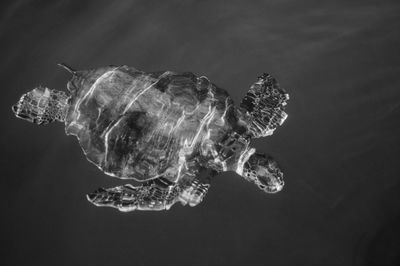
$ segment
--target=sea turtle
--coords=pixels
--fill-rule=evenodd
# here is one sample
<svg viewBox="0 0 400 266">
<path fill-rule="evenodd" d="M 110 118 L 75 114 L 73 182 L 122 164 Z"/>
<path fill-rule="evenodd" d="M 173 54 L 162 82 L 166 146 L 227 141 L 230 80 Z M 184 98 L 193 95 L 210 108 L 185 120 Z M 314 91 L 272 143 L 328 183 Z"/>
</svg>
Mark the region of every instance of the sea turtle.
<svg viewBox="0 0 400 266">
<path fill-rule="evenodd" d="M 107 189 L 100 188 L 87 196 L 88 200 L 98 206 L 111 206 L 121 211 L 144 210 L 168 210 L 175 202 L 180 202 L 184 205 L 195 206 L 201 202 L 210 185 L 210 177 L 225 171 L 234 171 L 266 192 L 273 193 L 280 191 L 284 185 L 282 173 L 277 163 L 271 157 L 256 152 L 249 145 L 251 139 L 271 135 L 277 126 L 282 124 L 287 116 L 283 109 L 289 96 L 270 75 L 263 73 L 250 88 L 239 107 L 235 107 L 231 98 L 226 91 L 213 84 L 204 76 L 197 76 L 190 72 L 180 73 L 169 71 L 147 73 L 128 66 L 110 66 L 78 72 L 65 64 L 59 64 L 72 74 L 72 78 L 67 85 L 68 92 L 53 90 L 40 86 L 23 95 L 12 109 L 16 116 L 36 124 L 43 125 L 55 121 L 64 122 L 66 134 L 76 136 L 88 160 L 108 175 L 123 179 L 132 179 L 143 183 L 135 186 L 129 184 Z"/>
</svg>

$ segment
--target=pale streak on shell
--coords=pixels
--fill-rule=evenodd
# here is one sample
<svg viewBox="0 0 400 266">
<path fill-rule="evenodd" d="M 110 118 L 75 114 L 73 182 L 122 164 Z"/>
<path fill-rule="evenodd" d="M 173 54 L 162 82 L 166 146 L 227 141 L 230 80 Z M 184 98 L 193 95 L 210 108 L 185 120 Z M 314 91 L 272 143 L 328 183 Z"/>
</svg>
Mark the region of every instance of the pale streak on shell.
<svg viewBox="0 0 400 266">
<path fill-rule="evenodd" d="M 103 74 L 98 78 L 96 80 L 88 91 L 84 96 L 85 97 L 80 98 L 75 105 L 74 109 L 74 113 L 78 113 L 77 118 L 76 116 L 75 120 L 78 120 L 81 114 L 78 110 L 81 104 L 88 96 L 93 94 L 94 91 L 100 82 L 101 82 L 106 78 L 115 73 L 113 72 L 119 67 L 117 67 L 112 70 L 108 71 Z"/>
</svg>

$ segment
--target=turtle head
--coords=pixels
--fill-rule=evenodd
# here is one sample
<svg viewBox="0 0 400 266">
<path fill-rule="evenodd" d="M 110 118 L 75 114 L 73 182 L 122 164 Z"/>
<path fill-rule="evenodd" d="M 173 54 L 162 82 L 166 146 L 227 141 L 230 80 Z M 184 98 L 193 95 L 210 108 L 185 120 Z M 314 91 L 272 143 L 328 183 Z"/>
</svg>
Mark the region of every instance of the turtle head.
<svg viewBox="0 0 400 266">
<path fill-rule="evenodd" d="M 244 178 L 256 184 L 259 188 L 268 193 L 275 193 L 281 191 L 284 185 L 283 174 L 278 164 L 272 157 L 264 155 L 265 154 L 253 153 L 243 167 L 243 171 L 241 174 Z"/>
<path fill-rule="evenodd" d="M 16 104 L 12 106 L 12 110 L 16 117 L 29 121 L 29 122 L 41 125 L 47 124 L 56 120 L 60 121 L 64 120 L 67 109 L 68 103 L 67 104 L 68 99 L 67 95 L 63 92 L 50 90 L 47 88 L 42 87 L 38 87 L 22 95 L 20 99 Z"/>
</svg>

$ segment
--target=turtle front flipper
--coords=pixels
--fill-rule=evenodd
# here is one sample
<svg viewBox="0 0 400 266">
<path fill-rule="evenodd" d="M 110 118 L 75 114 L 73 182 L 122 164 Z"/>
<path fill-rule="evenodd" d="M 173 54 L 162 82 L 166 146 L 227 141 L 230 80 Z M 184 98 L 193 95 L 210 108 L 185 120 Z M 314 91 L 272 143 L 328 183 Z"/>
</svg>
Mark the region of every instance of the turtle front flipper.
<svg viewBox="0 0 400 266">
<path fill-rule="evenodd" d="M 137 210 L 154 210 L 152 211 L 167 210 L 177 202 L 181 202 L 182 205 L 194 206 L 201 202 L 207 191 L 210 184 L 202 184 L 196 180 L 187 185 L 179 184 L 175 184 L 164 178 L 158 178 L 140 185 L 142 186 L 135 187 L 129 184 L 107 189 L 100 188 L 87 196 L 88 200 L 96 206 L 106 206 L 116 208 L 123 212 L 127 212 Z"/>
<path fill-rule="evenodd" d="M 263 137 L 271 135 L 278 125 L 281 125 L 287 117 L 287 115 L 284 111 L 284 108 L 287 103 L 289 96 L 284 89 L 280 88 L 276 80 L 268 74 L 265 73 L 258 78 L 258 81 L 253 84 L 240 104 L 239 112 L 242 113 L 242 118 L 248 130 L 249 135 L 254 138 Z"/>
</svg>

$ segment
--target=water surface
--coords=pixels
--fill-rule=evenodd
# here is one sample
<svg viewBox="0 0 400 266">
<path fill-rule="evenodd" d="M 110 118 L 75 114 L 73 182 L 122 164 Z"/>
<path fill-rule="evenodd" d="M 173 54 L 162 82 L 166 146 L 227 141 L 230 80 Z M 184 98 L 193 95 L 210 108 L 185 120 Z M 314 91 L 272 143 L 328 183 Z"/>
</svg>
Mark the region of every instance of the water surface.
<svg viewBox="0 0 400 266">
<path fill-rule="evenodd" d="M 292 1 L 112 1 L 23 1 L 2 2 L 0 12 L 0 81 L 3 91 L 0 108 L 2 122 L 1 139 L 2 236 L 6 247 L 2 249 L 4 265 L 393 265 L 399 264 L 400 185 L 399 176 L 400 57 L 399 53 L 400 1 Z M 287 111 L 289 118 L 271 137 L 253 141 L 259 151 L 271 154 L 280 162 L 285 171 L 286 185 L 282 192 L 273 196 L 265 194 L 233 173 L 226 173 L 215 178 L 204 202 L 195 208 L 176 206 L 168 212 L 135 212 L 123 214 L 111 209 L 93 207 L 83 196 L 98 187 L 120 185 L 121 181 L 106 177 L 85 159 L 75 138 L 65 136 L 61 123 L 39 127 L 14 118 L 10 108 L 21 94 L 37 85 L 44 85 L 54 89 L 64 89 L 70 76 L 55 65 L 62 61 L 81 69 L 108 65 L 126 64 L 145 71 L 169 70 L 188 71 L 207 76 L 216 84 L 227 89 L 237 104 L 260 73 L 267 72 L 275 76 L 291 96 Z"/>
</svg>

